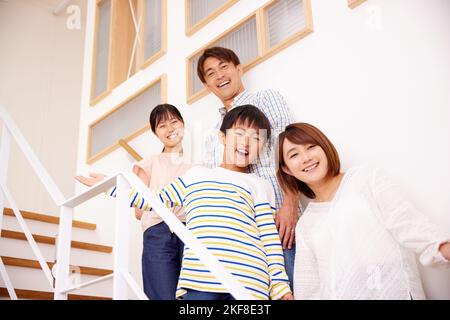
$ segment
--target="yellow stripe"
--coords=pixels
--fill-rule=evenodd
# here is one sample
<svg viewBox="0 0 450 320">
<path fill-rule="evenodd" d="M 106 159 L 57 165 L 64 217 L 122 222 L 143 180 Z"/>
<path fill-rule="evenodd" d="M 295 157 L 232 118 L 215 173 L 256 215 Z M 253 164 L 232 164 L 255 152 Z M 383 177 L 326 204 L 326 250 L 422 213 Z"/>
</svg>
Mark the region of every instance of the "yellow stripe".
<svg viewBox="0 0 450 320">
<path fill-rule="evenodd" d="M 221 229 L 220 234 L 221 235 L 228 235 L 237 237 L 242 239 L 242 234 L 236 231 L 222 231 Z M 251 241 L 251 243 L 255 245 L 259 248 L 264 251 L 265 250 L 263 245 L 261 242 L 257 241 L 252 238 L 248 238 L 249 241 Z M 193 234 L 197 236 L 201 236 L 203 233 L 210 234 L 210 230 L 201 230 L 203 231 L 197 230 L 199 231 L 195 230 L 194 229 Z"/>
</svg>

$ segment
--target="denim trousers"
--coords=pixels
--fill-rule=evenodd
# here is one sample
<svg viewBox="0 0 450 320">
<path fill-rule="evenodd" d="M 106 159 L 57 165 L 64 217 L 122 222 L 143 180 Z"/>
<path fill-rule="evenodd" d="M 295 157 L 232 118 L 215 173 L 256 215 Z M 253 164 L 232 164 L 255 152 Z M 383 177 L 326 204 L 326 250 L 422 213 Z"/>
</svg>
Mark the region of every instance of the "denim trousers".
<svg viewBox="0 0 450 320">
<path fill-rule="evenodd" d="M 171 232 L 168 226 L 163 222 L 148 228 L 147 228 L 143 235 L 142 268 L 144 291 L 150 300 L 175 300 L 177 285 L 180 272 L 184 245 L 182 241 L 178 238 L 176 234 Z"/>
</svg>

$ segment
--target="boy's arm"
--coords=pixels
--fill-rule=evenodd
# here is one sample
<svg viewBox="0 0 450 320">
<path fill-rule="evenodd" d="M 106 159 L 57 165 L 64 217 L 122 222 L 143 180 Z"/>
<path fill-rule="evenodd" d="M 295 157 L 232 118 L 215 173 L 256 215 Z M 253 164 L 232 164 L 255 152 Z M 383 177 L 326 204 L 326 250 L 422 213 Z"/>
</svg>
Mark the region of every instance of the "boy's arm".
<svg viewBox="0 0 450 320">
<path fill-rule="evenodd" d="M 181 177 L 180 177 L 171 183 L 170 183 L 165 187 L 159 190 L 155 191 L 157 197 L 168 207 L 183 206 L 186 190 L 184 183 Z M 143 211 L 151 211 L 152 209 L 148 199 L 141 195 L 133 186 L 130 191 L 130 207 L 138 208 Z M 107 193 L 112 197 L 116 197 L 116 187 L 114 187 L 111 192 Z"/>
<path fill-rule="evenodd" d="M 150 180 L 150 178 L 146 173 L 140 166 L 136 165 L 133 167 L 133 171 L 148 187 Z M 144 211 L 135 207 L 135 213 L 136 219 L 140 220 Z"/>
</svg>

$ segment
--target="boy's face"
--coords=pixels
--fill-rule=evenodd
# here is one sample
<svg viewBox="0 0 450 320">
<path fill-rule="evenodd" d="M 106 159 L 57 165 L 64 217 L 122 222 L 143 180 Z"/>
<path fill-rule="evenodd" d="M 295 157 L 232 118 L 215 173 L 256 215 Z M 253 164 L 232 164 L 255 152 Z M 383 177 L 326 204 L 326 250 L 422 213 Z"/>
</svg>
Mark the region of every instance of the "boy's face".
<svg viewBox="0 0 450 320">
<path fill-rule="evenodd" d="M 234 98 L 244 90 L 243 84 L 241 79 L 243 72 L 241 65 L 235 66 L 232 62 L 228 62 L 212 57 L 208 57 L 203 64 L 203 68 L 205 81 L 204 85 L 208 91 L 212 92 L 215 95 L 226 105 L 231 104 Z"/>
<path fill-rule="evenodd" d="M 266 139 L 266 134 L 265 130 L 253 128 L 245 124 L 237 124 L 230 129 L 228 129 L 225 135 L 221 132 L 220 133 L 221 141 L 224 146 L 224 163 L 230 165 L 234 165 L 240 168 L 244 168 L 255 162 L 259 154 L 263 149 Z"/>
</svg>

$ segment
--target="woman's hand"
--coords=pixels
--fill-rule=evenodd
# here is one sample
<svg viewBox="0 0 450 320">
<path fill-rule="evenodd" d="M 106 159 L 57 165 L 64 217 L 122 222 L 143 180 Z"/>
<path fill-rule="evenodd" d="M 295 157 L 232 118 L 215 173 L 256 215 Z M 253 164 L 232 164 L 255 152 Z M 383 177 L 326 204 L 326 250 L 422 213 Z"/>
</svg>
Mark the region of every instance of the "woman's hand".
<svg viewBox="0 0 450 320">
<path fill-rule="evenodd" d="M 90 173 L 89 176 L 91 177 L 77 176 L 75 178 L 76 180 L 85 185 L 90 187 L 94 185 L 103 180 L 106 176 L 106 175 L 99 173 Z"/>
<path fill-rule="evenodd" d="M 441 244 L 439 248 L 439 250 L 442 255 L 446 260 L 450 261 L 450 242 L 446 242 L 448 243 Z"/>
</svg>

